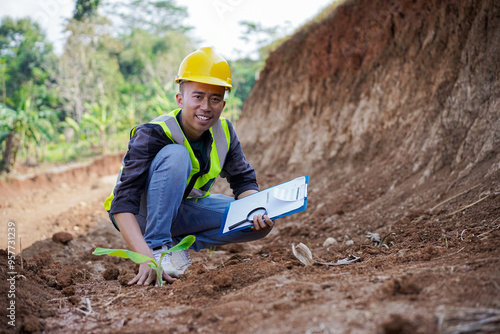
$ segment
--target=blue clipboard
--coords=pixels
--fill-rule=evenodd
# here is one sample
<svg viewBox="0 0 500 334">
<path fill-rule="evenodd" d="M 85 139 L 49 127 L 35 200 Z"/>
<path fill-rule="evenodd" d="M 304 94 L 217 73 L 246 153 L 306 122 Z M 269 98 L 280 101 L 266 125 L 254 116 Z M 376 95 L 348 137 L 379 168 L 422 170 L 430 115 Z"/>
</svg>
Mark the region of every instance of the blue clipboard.
<svg viewBox="0 0 500 334">
<path fill-rule="evenodd" d="M 238 200 L 229 203 L 226 209 L 223 222 L 219 231 L 220 236 L 247 228 L 253 226 L 252 217 L 256 214 L 267 214 L 272 220 L 287 216 L 305 210 L 307 206 L 307 202 L 309 175 L 306 175 L 261 191 Z"/>
</svg>

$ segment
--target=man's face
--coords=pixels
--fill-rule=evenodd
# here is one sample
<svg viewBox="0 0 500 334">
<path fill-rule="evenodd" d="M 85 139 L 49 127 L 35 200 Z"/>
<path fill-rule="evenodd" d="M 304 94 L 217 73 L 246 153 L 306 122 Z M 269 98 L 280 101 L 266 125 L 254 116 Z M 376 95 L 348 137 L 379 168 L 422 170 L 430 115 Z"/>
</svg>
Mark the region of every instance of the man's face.
<svg viewBox="0 0 500 334">
<path fill-rule="evenodd" d="M 183 92 L 176 95 L 177 104 L 182 110 L 182 123 L 185 134 L 189 139 L 196 139 L 200 138 L 202 134 L 217 122 L 222 112 L 225 105 L 224 97 L 225 89 L 224 87 L 195 82 L 185 82 L 182 84 Z"/>
</svg>

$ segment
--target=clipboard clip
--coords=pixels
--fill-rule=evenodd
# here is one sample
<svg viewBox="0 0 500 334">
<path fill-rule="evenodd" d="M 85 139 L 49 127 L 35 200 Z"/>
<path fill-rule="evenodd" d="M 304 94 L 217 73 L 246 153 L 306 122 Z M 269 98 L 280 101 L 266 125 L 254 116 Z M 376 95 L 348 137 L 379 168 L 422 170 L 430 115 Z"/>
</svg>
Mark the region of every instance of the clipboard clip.
<svg viewBox="0 0 500 334">
<path fill-rule="evenodd" d="M 307 197 L 307 188 L 308 190 L 307 184 L 301 184 L 301 185 L 294 187 L 277 187 L 273 189 L 273 197 L 279 200 L 284 201 L 290 201 L 288 202 L 301 200 Z"/>
</svg>

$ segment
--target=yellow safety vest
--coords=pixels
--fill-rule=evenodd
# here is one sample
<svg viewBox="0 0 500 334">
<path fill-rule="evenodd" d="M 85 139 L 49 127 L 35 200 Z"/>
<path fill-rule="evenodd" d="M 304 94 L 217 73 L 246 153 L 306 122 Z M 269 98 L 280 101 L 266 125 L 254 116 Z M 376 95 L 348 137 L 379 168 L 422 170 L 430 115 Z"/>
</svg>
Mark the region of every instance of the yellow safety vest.
<svg viewBox="0 0 500 334">
<path fill-rule="evenodd" d="M 181 110 L 180 108 L 154 119 L 150 123 L 160 125 L 169 139 L 174 143 L 182 145 L 188 150 L 192 165 L 192 170 L 187 181 L 184 198 L 201 198 L 209 195 L 209 191 L 213 184 L 216 178 L 220 173 L 230 146 L 230 135 L 227 120 L 221 117 L 216 124 L 209 129 L 212 139 L 212 144 L 208 163 L 210 168 L 205 174 L 200 170 L 200 165 L 188 140 L 185 136 L 176 117 Z M 104 205 L 105 209 L 109 212 L 114 195 L 114 188 L 110 196 L 105 200 Z M 119 173 L 117 183 L 120 183 L 121 175 L 124 166 L 122 166 Z M 136 127 L 131 132 L 131 137 L 134 135 Z"/>
</svg>

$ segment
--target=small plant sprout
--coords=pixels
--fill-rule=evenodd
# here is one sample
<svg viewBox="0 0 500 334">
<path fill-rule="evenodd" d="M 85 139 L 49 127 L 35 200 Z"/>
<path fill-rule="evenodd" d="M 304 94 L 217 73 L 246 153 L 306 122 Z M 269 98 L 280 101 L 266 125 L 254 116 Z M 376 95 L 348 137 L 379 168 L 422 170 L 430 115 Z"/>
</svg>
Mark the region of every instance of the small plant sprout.
<svg viewBox="0 0 500 334">
<path fill-rule="evenodd" d="M 148 264 L 150 268 L 154 269 L 156 271 L 157 277 L 158 286 L 162 286 L 163 284 L 161 263 L 164 256 L 165 256 L 169 253 L 186 250 L 193 244 L 195 240 L 195 236 L 190 235 L 183 238 L 178 244 L 162 253 L 158 263 L 155 259 L 133 251 L 120 249 L 114 249 L 96 248 L 92 254 L 95 255 L 106 255 L 119 257 L 124 258 L 129 258 L 134 262 L 139 264 L 147 261 L 151 261 Z"/>
</svg>

